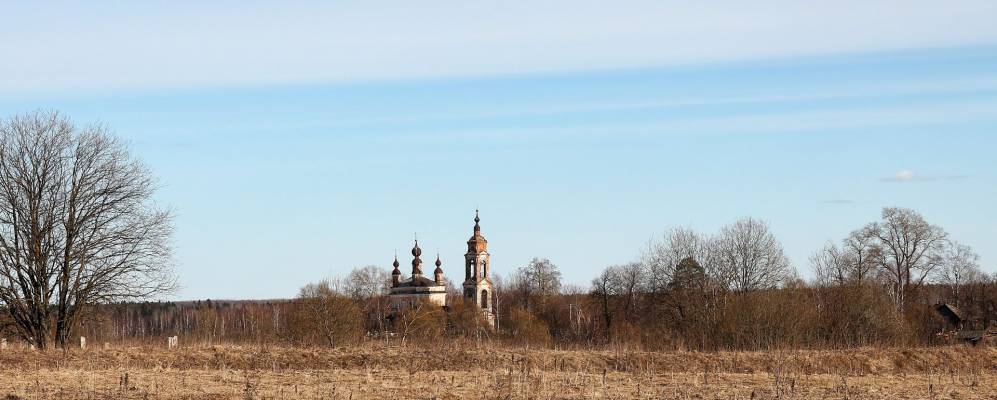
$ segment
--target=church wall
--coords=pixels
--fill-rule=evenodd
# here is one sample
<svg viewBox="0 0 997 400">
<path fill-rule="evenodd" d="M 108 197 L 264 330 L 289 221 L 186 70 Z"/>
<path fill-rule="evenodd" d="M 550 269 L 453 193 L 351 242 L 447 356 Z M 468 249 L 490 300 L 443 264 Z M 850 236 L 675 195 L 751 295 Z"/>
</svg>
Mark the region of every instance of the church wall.
<svg viewBox="0 0 997 400">
<path fill-rule="evenodd" d="M 411 306 L 420 301 L 428 302 L 442 307 L 446 305 L 446 294 L 445 290 L 440 292 L 412 294 L 391 294 L 390 297 L 393 309 L 398 309 Z"/>
</svg>

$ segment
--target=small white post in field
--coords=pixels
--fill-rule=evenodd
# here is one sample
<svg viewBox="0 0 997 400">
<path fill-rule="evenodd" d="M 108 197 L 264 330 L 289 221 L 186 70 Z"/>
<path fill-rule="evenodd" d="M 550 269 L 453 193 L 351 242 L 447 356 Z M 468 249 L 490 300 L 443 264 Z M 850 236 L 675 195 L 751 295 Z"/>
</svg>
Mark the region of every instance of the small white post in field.
<svg viewBox="0 0 997 400">
<path fill-rule="evenodd" d="M 170 336 L 172 337 L 168 337 L 168 341 L 167 346 L 168 344 L 168 349 L 173 349 L 178 347 L 178 336 Z"/>
<path fill-rule="evenodd" d="M 0 350 L 6 350 L 7 348 L 7 340 L 6 338 L 2 338 L 1 340 L 0 338 Z"/>
<path fill-rule="evenodd" d="M 104 342 L 103 344 L 103 348 L 104 350 L 108 350 L 109 348 L 109 344 L 108 342 Z"/>
<path fill-rule="evenodd" d="M 85 350 L 86 348 L 86 338 L 82 336 L 80 338 L 80 346 L 81 350 Z"/>
</svg>

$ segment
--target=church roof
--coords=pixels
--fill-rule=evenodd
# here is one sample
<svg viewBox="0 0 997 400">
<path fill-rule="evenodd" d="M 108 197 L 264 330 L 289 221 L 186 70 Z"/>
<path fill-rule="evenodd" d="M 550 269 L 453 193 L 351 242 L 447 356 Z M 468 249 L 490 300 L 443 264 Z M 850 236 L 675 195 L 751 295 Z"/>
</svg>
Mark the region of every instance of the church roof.
<svg viewBox="0 0 997 400">
<path fill-rule="evenodd" d="M 439 286 L 443 285 L 437 285 L 435 281 L 432 279 L 427 278 L 423 276 L 417 276 L 419 277 L 414 277 L 404 282 L 402 282 L 396 287 L 418 287 Z"/>
</svg>

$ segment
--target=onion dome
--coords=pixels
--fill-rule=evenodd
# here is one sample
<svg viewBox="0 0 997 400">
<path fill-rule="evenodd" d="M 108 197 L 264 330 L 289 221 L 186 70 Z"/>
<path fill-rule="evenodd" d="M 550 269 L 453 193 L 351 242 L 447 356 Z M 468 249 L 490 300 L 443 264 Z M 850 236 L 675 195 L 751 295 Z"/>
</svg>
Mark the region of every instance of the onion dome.
<svg viewBox="0 0 997 400">
<path fill-rule="evenodd" d="M 398 260 L 396 254 L 393 264 L 392 264 L 394 268 L 392 272 L 392 275 L 401 275 L 401 273 L 399 269 L 400 264 Z"/>
<path fill-rule="evenodd" d="M 437 258 L 435 263 L 436 267 L 434 274 L 434 280 L 437 285 L 443 285 L 443 271 L 441 267 L 442 263 L 439 256 L 439 253 L 437 253 Z"/>
<path fill-rule="evenodd" d="M 415 241 L 415 245 L 412 250 L 411 252 L 414 257 L 418 257 L 421 256 L 422 252 L 421 248 L 419 248 L 417 238 Z"/>
<path fill-rule="evenodd" d="M 412 261 L 412 275 L 417 276 L 422 275 L 422 271 L 421 267 L 422 261 L 419 257 L 422 253 L 422 251 L 418 245 L 417 239 L 413 248 L 411 252 L 414 257 Z"/>
</svg>

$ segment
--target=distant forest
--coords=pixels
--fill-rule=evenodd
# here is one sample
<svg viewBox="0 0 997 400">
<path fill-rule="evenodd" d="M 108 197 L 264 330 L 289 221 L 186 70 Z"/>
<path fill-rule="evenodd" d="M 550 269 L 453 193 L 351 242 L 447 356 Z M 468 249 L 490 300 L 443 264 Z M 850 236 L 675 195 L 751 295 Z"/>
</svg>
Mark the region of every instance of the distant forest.
<svg viewBox="0 0 997 400">
<path fill-rule="evenodd" d="M 371 266 L 356 268 L 347 276 L 305 285 L 295 299 L 246 301 L 135 302 L 94 305 L 74 333 L 94 343 L 164 342 L 164 337 L 178 335 L 182 344 L 240 343 L 336 346 L 371 340 L 435 341 L 442 337 L 501 342 L 534 346 L 567 347 L 630 346 L 651 350 L 683 349 L 708 350 L 936 345 L 956 342 L 958 332 L 973 331 L 983 336 L 997 319 L 997 278 L 982 272 L 973 251 L 949 239 L 946 233 L 909 209 L 885 209 L 882 219 L 814 252 L 809 264 L 815 278 L 807 281 L 800 279 L 765 223 L 748 218 L 730 225 L 714 236 L 676 228 L 649 244 L 634 262 L 608 267 L 586 287 L 562 285 L 560 269 L 548 259 L 537 258 L 504 277 L 493 277 L 497 327 L 490 328 L 475 305 L 465 303 L 455 284 L 450 281 L 447 309 L 427 304 L 391 311 L 386 294 L 391 283 L 387 268 Z M 15 333 L 6 321 L 3 336 L 12 338 Z M 948 314 L 938 312 L 944 304 Z"/>
<path fill-rule="evenodd" d="M 717 295 L 699 292 L 642 293 L 613 295 L 607 298 L 591 293 L 561 293 L 548 296 L 526 294 L 514 289 L 497 292 L 499 327 L 496 331 L 456 310 L 464 306 L 461 295 L 453 294 L 449 311 L 422 309 L 424 321 L 403 333 L 386 318 L 387 300 L 381 296 L 366 299 L 343 296 L 341 300 L 356 325 L 333 314 L 319 316 L 309 310 L 312 299 L 252 301 L 215 301 L 126 303 L 98 306 L 77 332 L 93 345 L 104 342 L 141 344 L 164 341 L 167 336 L 178 335 L 185 345 L 238 344 L 340 345 L 365 340 L 381 340 L 390 335 L 396 339 L 433 340 L 446 336 L 498 341 L 535 346 L 580 347 L 620 344 L 655 350 L 678 349 L 717 350 L 727 349 L 836 348 L 863 346 L 931 345 L 952 343 L 952 338 L 938 333 L 956 328 L 934 310 L 935 303 L 957 304 L 967 320 L 967 328 L 980 328 L 997 319 L 997 281 L 970 283 L 954 291 L 949 286 L 931 285 L 924 287 L 912 309 L 902 316 L 875 288 L 858 286 L 824 288 L 804 286 Z M 348 327 L 331 341 L 316 330 L 316 319 L 326 319 Z"/>
</svg>

